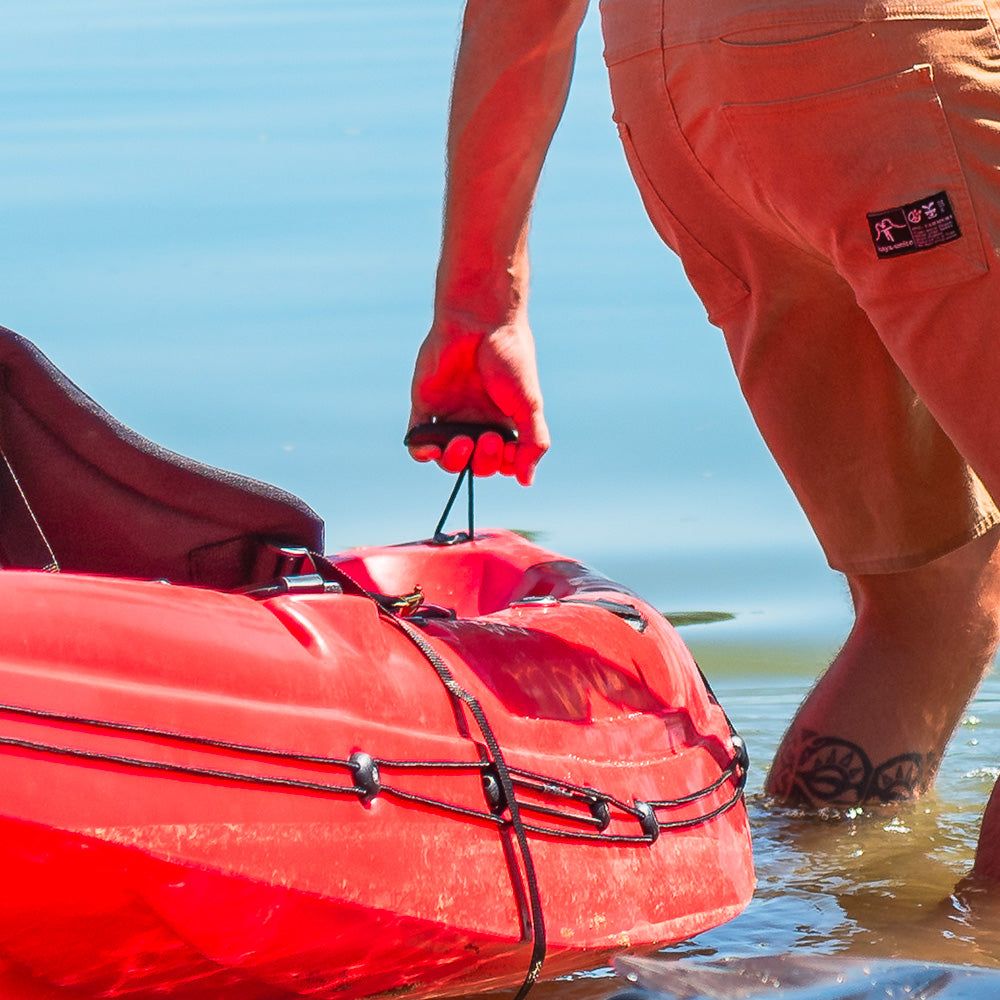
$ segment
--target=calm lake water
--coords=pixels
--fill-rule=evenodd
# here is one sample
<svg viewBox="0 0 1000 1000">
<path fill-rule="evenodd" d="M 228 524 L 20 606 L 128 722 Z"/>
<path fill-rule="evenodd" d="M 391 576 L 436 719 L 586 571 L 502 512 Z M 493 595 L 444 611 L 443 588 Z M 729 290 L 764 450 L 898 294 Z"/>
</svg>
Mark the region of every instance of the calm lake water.
<svg viewBox="0 0 1000 1000">
<path fill-rule="evenodd" d="M 7 0 L 0 18 L 5 44 L 0 69 L 0 208 L 3 220 L 0 321 L 35 341 L 66 373 L 126 424 L 176 451 L 277 484 L 301 496 L 326 519 L 329 549 L 423 536 L 433 527 L 450 485 L 441 472 L 409 462 L 402 448 L 411 360 L 427 326 L 439 229 L 446 103 L 461 10 L 459 0 Z M 669 611 L 724 610 L 732 620 L 683 631 L 750 748 L 756 765 L 750 791 L 761 890 L 744 916 L 670 953 L 738 956 L 803 949 L 1000 965 L 1000 918 L 962 911 L 948 896 L 972 858 L 980 811 L 995 774 L 1000 689 L 989 681 L 954 741 L 935 794 L 916 807 L 839 821 L 807 819 L 770 808 L 759 795 L 766 766 L 788 719 L 850 624 L 847 600 L 751 424 L 716 332 L 642 214 L 612 128 L 595 8 L 585 27 L 572 99 L 543 178 L 533 230 L 533 316 L 554 444 L 531 491 L 497 480 L 479 488 L 479 523 L 534 530 L 548 546 L 593 564 Z M 552 1000 L 607 996 L 610 972 L 597 970 L 537 989 Z"/>
</svg>

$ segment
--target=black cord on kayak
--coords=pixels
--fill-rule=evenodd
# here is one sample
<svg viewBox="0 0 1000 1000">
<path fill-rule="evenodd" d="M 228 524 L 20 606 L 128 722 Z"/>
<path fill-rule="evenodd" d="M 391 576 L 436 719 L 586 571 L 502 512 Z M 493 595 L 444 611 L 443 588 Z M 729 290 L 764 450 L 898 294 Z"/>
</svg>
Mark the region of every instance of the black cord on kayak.
<svg viewBox="0 0 1000 1000">
<path fill-rule="evenodd" d="M 527 928 L 530 936 L 531 950 L 527 974 L 513 1000 L 524 1000 L 539 976 L 546 955 L 547 945 L 542 903 L 536 873 L 525 826 L 515 794 L 513 781 L 501 747 L 478 699 L 459 685 L 444 661 L 423 635 L 405 620 L 386 614 L 386 618 L 404 634 L 423 655 L 433 668 L 447 691 L 453 699 L 464 704 L 472 714 L 489 751 L 494 771 L 502 790 L 503 800 L 509 815 L 509 824 L 520 854 L 530 915 Z"/>
<path fill-rule="evenodd" d="M 230 772 L 195 764 L 182 764 L 91 751 L 49 743 L 0 736 L 0 745 L 43 753 L 247 784 L 294 788 L 334 795 L 357 795 L 363 799 L 381 794 L 471 819 L 509 825 L 496 810 L 509 801 L 494 764 L 488 759 L 476 761 L 386 759 L 355 751 L 348 759 L 222 740 L 201 735 L 10 704 L 0 703 L 0 713 L 36 720 L 44 720 L 132 736 L 139 735 L 192 746 L 202 750 L 222 750 L 245 756 L 350 770 L 355 783 L 349 786 L 256 774 L 251 771 Z M 521 788 L 561 804 L 574 801 L 589 807 L 586 815 L 545 806 L 538 802 L 516 803 L 519 813 L 529 812 L 596 829 L 595 833 L 522 823 L 525 831 L 533 834 L 580 842 L 632 845 L 650 844 L 656 837 L 604 833 L 610 819 L 610 806 L 620 815 L 641 821 L 646 812 L 594 787 L 576 785 L 553 776 L 503 764 L 513 789 Z M 394 787 L 384 781 L 360 780 L 362 757 L 377 771 L 413 770 L 448 773 L 478 772 L 484 783 L 489 780 L 501 783 L 501 793 L 488 813 Z M 693 817 L 658 822 L 656 829 L 689 829 L 711 820 L 736 805 L 741 798 L 746 779 L 743 755 L 738 748 L 718 778 L 699 790 L 672 799 L 650 800 L 643 804 L 655 811 L 679 807 L 704 799 L 732 779 L 735 790 L 725 802 Z"/>
<path fill-rule="evenodd" d="M 442 514 L 434 530 L 432 539 L 435 544 L 444 545 L 455 544 L 459 542 L 474 540 L 474 477 L 471 470 L 471 457 L 469 462 L 458 476 Z M 444 526 L 451 512 L 463 482 L 467 481 L 468 511 L 468 531 L 466 536 L 461 532 L 451 535 L 444 532 Z"/>
</svg>

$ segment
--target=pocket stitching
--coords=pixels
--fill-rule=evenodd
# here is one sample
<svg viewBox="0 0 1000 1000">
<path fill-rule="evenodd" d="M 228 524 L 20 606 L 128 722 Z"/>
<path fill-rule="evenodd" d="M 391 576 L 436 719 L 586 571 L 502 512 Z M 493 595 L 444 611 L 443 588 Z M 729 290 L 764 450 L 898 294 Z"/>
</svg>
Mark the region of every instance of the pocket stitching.
<svg viewBox="0 0 1000 1000">
<path fill-rule="evenodd" d="M 709 308 L 708 303 L 702 300 L 712 322 L 718 325 L 719 319 L 746 299 L 750 293 L 749 287 L 740 277 L 710 251 L 684 224 L 662 198 L 653 182 L 637 150 L 628 125 L 623 121 L 615 119 L 627 160 L 634 171 L 641 175 L 643 183 L 640 189 L 640 197 L 653 197 L 657 205 L 678 234 L 684 237 L 709 262 L 729 279 L 730 291 L 727 295 L 725 303 L 721 303 L 718 308 Z M 683 265 L 683 256 L 675 250 Z M 702 298 L 700 290 L 695 286 L 696 293 Z M 688 279 L 694 287 L 689 274 Z"/>
<path fill-rule="evenodd" d="M 830 30 L 820 31 L 822 26 L 831 22 L 805 20 L 797 20 L 740 29 L 718 38 L 721 44 L 737 48 L 768 48 L 781 46 L 804 45 L 838 36 L 862 27 L 867 22 L 861 21 L 843 21 L 839 27 Z M 819 33 L 787 38 L 776 38 L 772 40 L 753 40 L 743 41 L 735 40 L 742 35 L 752 35 L 756 33 L 781 28 L 791 29 L 796 27 L 814 29 Z"/>
</svg>

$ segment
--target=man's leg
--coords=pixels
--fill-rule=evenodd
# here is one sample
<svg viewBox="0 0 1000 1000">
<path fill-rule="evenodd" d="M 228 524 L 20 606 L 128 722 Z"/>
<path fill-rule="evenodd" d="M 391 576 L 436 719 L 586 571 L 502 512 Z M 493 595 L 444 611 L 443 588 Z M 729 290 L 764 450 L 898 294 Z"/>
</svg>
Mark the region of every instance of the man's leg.
<svg viewBox="0 0 1000 1000">
<path fill-rule="evenodd" d="M 1000 889 L 1000 781 L 994 788 L 983 817 L 975 863 L 969 882 L 971 887 L 987 890 L 993 893 Z"/>
<path fill-rule="evenodd" d="M 783 739 L 765 787 L 769 793 L 792 804 L 845 807 L 912 798 L 931 785 L 946 744 L 970 699 L 993 660 L 1000 634 L 1000 530 L 996 529 L 927 565 L 904 572 L 849 577 L 857 620 L 847 642 L 798 711 Z M 987 814 L 995 851 L 995 875 L 1000 885 L 1000 793 L 996 793 Z"/>
</svg>

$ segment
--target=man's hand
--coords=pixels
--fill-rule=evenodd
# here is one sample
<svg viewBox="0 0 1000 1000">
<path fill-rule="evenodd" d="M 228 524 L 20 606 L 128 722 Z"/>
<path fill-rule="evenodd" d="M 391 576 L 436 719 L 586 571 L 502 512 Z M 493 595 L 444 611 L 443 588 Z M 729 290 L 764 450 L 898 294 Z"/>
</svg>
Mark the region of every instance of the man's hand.
<svg viewBox="0 0 1000 1000">
<path fill-rule="evenodd" d="M 500 434 L 487 432 L 476 441 L 464 435 L 454 438 L 442 449 L 434 445 L 411 446 L 410 453 L 417 461 L 437 461 L 446 471 L 459 473 L 472 460 L 472 472 L 479 477 L 500 474 L 516 477 L 523 486 L 531 485 L 538 462 L 550 445 L 535 361 L 534 342 L 526 320 L 519 320 L 484 333 L 468 331 L 458 320 L 436 321 L 417 355 L 411 393 L 410 427 L 436 420 L 500 424 L 516 430 L 517 442 L 504 442 Z"/>
</svg>

